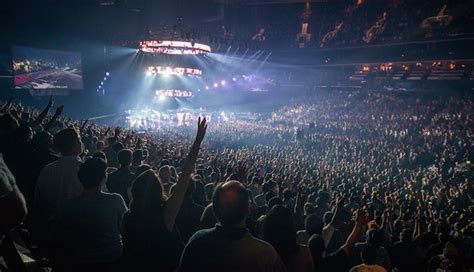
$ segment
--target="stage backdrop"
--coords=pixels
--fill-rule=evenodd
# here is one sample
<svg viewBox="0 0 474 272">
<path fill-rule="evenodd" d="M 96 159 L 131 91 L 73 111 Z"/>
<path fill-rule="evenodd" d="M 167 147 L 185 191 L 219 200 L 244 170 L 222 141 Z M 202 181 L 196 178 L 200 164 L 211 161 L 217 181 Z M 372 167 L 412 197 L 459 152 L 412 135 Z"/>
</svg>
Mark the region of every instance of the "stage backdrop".
<svg viewBox="0 0 474 272">
<path fill-rule="evenodd" d="M 12 48 L 12 59 L 14 82 L 15 89 L 44 90 L 79 90 L 83 89 L 81 54 L 76 52 L 69 52 L 16 46 Z"/>
</svg>

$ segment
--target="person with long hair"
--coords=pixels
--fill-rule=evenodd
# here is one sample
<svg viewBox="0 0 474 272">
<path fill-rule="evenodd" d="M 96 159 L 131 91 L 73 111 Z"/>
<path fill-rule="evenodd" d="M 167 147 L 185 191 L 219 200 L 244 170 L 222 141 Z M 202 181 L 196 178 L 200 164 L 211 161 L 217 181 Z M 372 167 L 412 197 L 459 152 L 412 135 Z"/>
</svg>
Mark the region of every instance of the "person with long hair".
<svg viewBox="0 0 474 272">
<path fill-rule="evenodd" d="M 130 211 L 125 216 L 123 227 L 124 240 L 125 260 L 130 271 L 144 271 L 152 268 L 158 271 L 172 271 L 177 268 L 179 261 L 179 257 L 183 248 L 183 243 L 176 228 L 175 223 L 176 217 L 183 202 L 199 152 L 200 146 L 204 138 L 207 128 L 206 119 L 199 119 L 196 138 L 186 159 L 182 172 L 177 181 L 175 189 L 169 197 L 166 196 L 163 189 L 163 185 L 156 173 L 152 170 L 147 170 L 140 174 L 135 180 L 131 189 L 131 196 Z"/>
</svg>

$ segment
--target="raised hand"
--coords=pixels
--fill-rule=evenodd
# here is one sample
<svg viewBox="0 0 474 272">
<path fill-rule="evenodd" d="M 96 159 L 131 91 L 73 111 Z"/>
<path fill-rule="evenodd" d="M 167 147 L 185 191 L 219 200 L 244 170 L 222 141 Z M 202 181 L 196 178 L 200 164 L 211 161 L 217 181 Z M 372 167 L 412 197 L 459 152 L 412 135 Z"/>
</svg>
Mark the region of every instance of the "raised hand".
<svg viewBox="0 0 474 272">
<path fill-rule="evenodd" d="M 54 97 L 55 96 L 51 95 L 48 103 L 48 107 L 51 108 L 54 104 Z"/>
<path fill-rule="evenodd" d="M 356 213 L 356 217 L 355 219 L 356 225 L 361 226 L 366 225 L 369 221 L 369 217 L 367 211 L 364 209 L 358 209 Z"/>
<path fill-rule="evenodd" d="M 114 136 L 117 137 L 120 135 L 121 131 L 119 127 L 116 127 L 114 132 Z"/>
<path fill-rule="evenodd" d="M 200 145 L 202 142 L 206 133 L 207 127 L 207 122 L 206 118 L 203 118 L 199 117 L 198 120 L 198 128 L 196 136 L 195 143 Z"/>
</svg>

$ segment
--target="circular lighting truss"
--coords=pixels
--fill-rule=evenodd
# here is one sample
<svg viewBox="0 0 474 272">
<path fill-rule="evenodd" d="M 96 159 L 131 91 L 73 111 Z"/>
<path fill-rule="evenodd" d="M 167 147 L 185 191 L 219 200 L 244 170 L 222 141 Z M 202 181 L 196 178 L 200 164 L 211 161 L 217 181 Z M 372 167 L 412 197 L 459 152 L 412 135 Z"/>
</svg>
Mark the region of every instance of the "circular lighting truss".
<svg viewBox="0 0 474 272">
<path fill-rule="evenodd" d="M 202 70 L 193 68 L 174 67 L 154 66 L 149 66 L 147 70 L 147 74 L 151 75 L 151 74 L 172 75 L 181 75 L 194 76 L 198 76 L 198 77 L 202 75 Z"/>
<path fill-rule="evenodd" d="M 155 95 L 158 97 L 190 97 L 194 94 L 191 93 L 193 92 L 182 90 L 165 89 L 155 90 Z"/>
<path fill-rule="evenodd" d="M 157 41 L 150 40 L 146 41 L 139 41 L 139 50 L 143 52 L 160 54 L 177 55 L 201 55 L 206 54 L 211 52 L 210 46 L 204 44 L 196 43 L 181 41 Z"/>
</svg>

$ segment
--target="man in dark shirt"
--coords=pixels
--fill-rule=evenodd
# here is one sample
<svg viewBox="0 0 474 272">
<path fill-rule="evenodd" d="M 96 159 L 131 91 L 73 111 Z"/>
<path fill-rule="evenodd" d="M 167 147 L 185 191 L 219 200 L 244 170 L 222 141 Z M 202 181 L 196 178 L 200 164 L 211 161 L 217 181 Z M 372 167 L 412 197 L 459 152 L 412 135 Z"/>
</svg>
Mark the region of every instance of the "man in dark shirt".
<svg viewBox="0 0 474 272">
<path fill-rule="evenodd" d="M 252 236 L 245 227 L 245 223 L 249 212 L 249 194 L 243 185 L 237 181 L 229 181 L 217 187 L 213 197 L 213 207 L 215 215 L 220 224 L 217 224 L 214 228 L 198 231 L 191 238 L 182 254 L 179 271 L 187 272 L 190 271 L 285 271 L 284 265 L 274 248 L 269 244 Z"/>
<path fill-rule="evenodd" d="M 412 238 L 412 233 L 410 229 L 404 229 L 400 235 L 400 241 L 395 243 L 390 249 L 390 258 L 392 262 L 392 266 L 399 269 L 401 271 L 412 271 L 416 270 L 417 264 L 416 255 L 416 251 L 415 253 L 416 248 L 415 244 Z"/>
<path fill-rule="evenodd" d="M 107 187 L 110 193 L 117 193 L 121 195 L 128 206 L 129 200 L 128 191 L 132 184 L 135 177 L 134 173 L 130 169 L 132 158 L 132 153 L 129 149 L 124 149 L 118 152 L 117 158 L 120 164 L 120 168 L 114 172 L 109 175 L 107 183 Z"/>
</svg>

